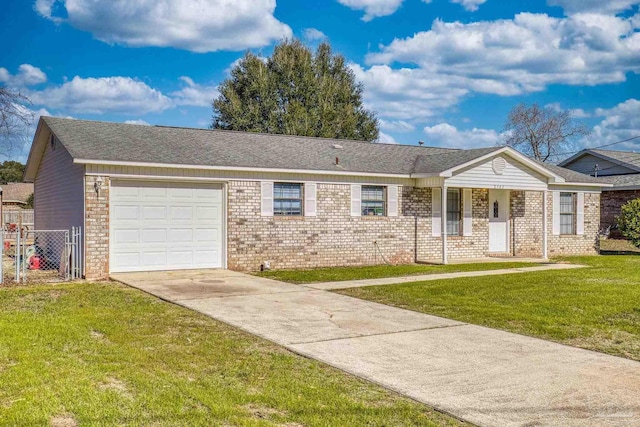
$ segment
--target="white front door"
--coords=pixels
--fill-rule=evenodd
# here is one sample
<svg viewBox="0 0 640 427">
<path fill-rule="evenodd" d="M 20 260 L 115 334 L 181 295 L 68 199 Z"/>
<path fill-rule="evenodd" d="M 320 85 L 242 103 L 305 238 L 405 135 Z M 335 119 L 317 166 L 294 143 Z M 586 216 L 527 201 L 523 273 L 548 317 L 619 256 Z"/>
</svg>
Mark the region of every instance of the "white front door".
<svg viewBox="0 0 640 427">
<path fill-rule="evenodd" d="M 223 184 L 185 183 L 141 181 L 113 181 L 110 190 L 110 272 L 143 271 L 206 268 L 223 268 L 224 217 L 223 212 Z"/>
<path fill-rule="evenodd" d="M 509 220 L 509 190 L 489 190 L 489 252 L 508 252 Z"/>
</svg>

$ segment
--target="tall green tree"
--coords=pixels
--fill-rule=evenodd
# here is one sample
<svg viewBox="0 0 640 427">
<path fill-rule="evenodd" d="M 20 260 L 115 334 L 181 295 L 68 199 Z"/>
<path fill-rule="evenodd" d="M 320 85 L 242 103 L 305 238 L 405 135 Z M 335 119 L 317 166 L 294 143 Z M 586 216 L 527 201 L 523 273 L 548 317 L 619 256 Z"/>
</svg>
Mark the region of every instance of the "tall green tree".
<svg viewBox="0 0 640 427">
<path fill-rule="evenodd" d="M 315 53 L 298 40 L 283 42 L 276 46 L 271 57 L 263 59 L 248 51 L 231 71 L 231 76 L 219 86 L 220 96 L 213 101 L 213 113 L 212 128 L 256 132 L 351 139 L 369 141 L 377 140 L 379 134 L 378 123 L 375 113 L 365 109 L 362 100 L 363 85 L 356 82 L 354 72 L 346 65 L 344 57 L 333 53 L 328 43 L 320 44 Z"/>
<path fill-rule="evenodd" d="M 0 182 L 22 182 L 25 165 L 16 161 L 8 160 L 0 164 Z"/>
</svg>

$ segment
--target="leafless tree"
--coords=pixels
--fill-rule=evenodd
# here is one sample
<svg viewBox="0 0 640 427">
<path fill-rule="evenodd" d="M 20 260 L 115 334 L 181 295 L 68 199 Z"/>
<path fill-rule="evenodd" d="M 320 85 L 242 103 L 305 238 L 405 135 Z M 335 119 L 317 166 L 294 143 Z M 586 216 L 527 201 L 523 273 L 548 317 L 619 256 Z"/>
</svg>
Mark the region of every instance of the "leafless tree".
<svg viewBox="0 0 640 427">
<path fill-rule="evenodd" d="M 573 138 L 590 134 L 588 127 L 574 121 L 569 111 L 557 111 L 547 107 L 543 108 L 536 104 L 529 106 L 525 104 L 519 104 L 512 109 L 509 114 L 504 126 L 504 131 L 506 135 L 506 145 L 516 148 L 537 160 L 544 162 L 554 160 L 569 149 Z"/>
<path fill-rule="evenodd" d="M 24 105 L 30 103 L 28 98 L 19 92 L 5 87 L 0 87 L 0 152 L 6 155 L 14 148 L 14 146 L 20 144 L 20 140 L 28 137 L 29 127 L 33 122 L 34 116 L 31 110 Z"/>
</svg>

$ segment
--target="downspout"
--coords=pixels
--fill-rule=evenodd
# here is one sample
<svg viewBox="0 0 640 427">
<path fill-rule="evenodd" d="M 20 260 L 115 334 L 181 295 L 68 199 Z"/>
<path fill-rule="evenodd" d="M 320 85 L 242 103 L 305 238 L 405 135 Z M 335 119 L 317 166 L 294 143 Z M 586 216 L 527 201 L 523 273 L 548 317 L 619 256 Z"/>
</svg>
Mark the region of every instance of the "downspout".
<svg viewBox="0 0 640 427">
<path fill-rule="evenodd" d="M 447 244 L 447 187 L 443 184 L 442 190 L 441 204 L 441 223 L 442 245 L 442 263 L 446 265 L 448 263 Z"/>
<path fill-rule="evenodd" d="M 542 205 L 543 215 L 542 219 L 543 233 L 543 259 L 547 260 L 548 258 L 548 215 L 547 211 L 548 207 L 548 191 L 544 189 L 543 194 L 543 201 Z"/>
</svg>

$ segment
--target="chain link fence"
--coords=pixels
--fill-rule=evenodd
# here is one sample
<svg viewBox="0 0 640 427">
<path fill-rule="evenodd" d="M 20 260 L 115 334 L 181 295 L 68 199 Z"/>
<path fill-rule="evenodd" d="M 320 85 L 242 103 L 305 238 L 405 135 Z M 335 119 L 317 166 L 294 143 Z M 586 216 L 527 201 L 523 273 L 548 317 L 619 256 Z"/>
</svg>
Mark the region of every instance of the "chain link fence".
<svg viewBox="0 0 640 427">
<path fill-rule="evenodd" d="M 24 283 L 29 282 L 43 282 L 73 280 L 82 277 L 81 247 L 82 235 L 80 227 L 75 227 L 70 230 L 35 230 L 24 227 L 5 227 L 2 232 L 3 239 L 2 256 L 2 277 L 4 282 Z"/>
</svg>

